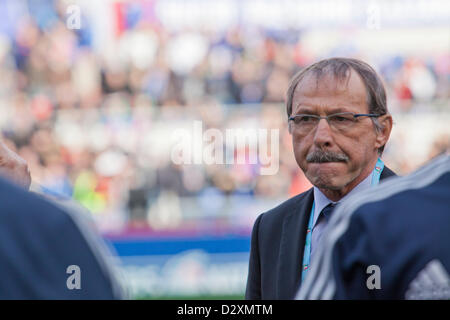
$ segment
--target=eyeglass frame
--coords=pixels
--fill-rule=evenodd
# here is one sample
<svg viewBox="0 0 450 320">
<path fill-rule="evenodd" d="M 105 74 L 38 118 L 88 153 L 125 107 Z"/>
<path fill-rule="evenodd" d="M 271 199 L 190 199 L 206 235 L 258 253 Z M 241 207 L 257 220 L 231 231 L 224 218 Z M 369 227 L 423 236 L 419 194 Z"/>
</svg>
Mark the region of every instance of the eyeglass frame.
<svg viewBox="0 0 450 320">
<path fill-rule="evenodd" d="M 329 117 L 338 115 L 347 114 L 351 114 L 355 120 L 360 117 L 365 116 L 373 118 L 377 118 L 384 115 L 385 114 L 372 114 L 374 113 L 366 114 L 361 114 L 350 112 L 341 112 L 339 113 L 331 114 L 326 116 L 322 116 L 311 114 L 299 114 L 292 116 L 290 116 L 288 120 L 290 121 L 294 121 L 294 125 L 295 123 L 295 118 L 299 116 L 309 116 L 315 119 L 318 119 L 316 126 L 318 125 L 321 119 L 325 119 L 330 127 L 331 127 L 329 120 Z"/>
</svg>

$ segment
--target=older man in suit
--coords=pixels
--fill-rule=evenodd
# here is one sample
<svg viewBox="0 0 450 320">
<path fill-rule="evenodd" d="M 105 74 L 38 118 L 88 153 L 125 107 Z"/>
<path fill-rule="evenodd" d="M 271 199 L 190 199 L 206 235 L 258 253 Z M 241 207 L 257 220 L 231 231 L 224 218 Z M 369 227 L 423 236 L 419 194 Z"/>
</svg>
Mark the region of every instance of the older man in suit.
<svg viewBox="0 0 450 320">
<path fill-rule="evenodd" d="M 335 205 L 350 195 L 369 188 L 382 180 L 395 174 L 385 166 L 380 157 L 389 138 L 393 123 L 392 118 L 387 109 L 385 89 L 378 75 L 369 65 L 359 60 L 344 58 L 334 58 L 320 61 L 302 70 L 293 77 L 287 95 L 287 111 L 295 158 L 298 164 L 314 187 L 309 190 L 290 199 L 273 209 L 260 215 L 255 222 L 252 234 L 250 259 L 246 295 L 246 299 L 292 299 L 309 271 L 310 265 L 320 244 L 321 236 Z"/>
</svg>

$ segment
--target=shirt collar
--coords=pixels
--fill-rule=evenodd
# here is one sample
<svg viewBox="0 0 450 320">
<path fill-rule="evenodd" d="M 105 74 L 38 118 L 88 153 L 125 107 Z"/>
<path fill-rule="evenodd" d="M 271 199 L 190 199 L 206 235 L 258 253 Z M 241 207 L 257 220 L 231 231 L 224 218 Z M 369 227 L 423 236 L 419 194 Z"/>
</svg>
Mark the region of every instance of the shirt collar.
<svg viewBox="0 0 450 320">
<path fill-rule="evenodd" d="M 336 203 L 332 201 L 325 196 L 320 190 L 320 189 L 314 186 L 313 188 L 314 190 L 314 213 L 313 228 L 315 227 L 321 212 L 328 204 L 332 203 Z M 371 182 L 372 174 L 370 174 L 362 181 L 346 195 L 342 199 L 336 202 L 339 203 L 351 195 L 370 188 Z"/>
</svg>

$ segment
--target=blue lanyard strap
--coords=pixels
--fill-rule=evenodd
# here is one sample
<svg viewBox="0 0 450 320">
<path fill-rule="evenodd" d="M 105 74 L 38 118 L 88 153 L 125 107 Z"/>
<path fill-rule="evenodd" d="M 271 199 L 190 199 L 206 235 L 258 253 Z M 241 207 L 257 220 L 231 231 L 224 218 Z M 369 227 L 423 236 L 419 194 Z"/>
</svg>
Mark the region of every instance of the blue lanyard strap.
<svg viewBox="0 0 450 320">
<path fill-rule="evenodd" d="M 372 178 L 371 185 L 374 186 L 378 184 L 380 179 L 381 174 L 384 168 L 384 163 L 379 157 L 375 166 L 374 170 L 372 174 Z"/>
<path fill-rule="evenodd" d="M 302 267 L 302 283 L 306 276 L 310 264 L 311 248 L 311 241 L 314 218 L 315 203 L 313 202 L 309 220 L 308 225 L 305 242 Z M 372 173 L 371 187 L 378 184 L 380 179 L 381 173 L 384 168 L 384 163 L 379 157 Z"/>
<path fill-rule="evenodd" d="M 314 218 L 314 214 L 315 204 L 314 201 L 312 207 L 306 235 L 304 252 L 303 256 L 302 273 L 302 282 L 303 282 L 308 270 L 310 262 L 311 250 L 311 244 L 312 230 Z"/>
</svg>

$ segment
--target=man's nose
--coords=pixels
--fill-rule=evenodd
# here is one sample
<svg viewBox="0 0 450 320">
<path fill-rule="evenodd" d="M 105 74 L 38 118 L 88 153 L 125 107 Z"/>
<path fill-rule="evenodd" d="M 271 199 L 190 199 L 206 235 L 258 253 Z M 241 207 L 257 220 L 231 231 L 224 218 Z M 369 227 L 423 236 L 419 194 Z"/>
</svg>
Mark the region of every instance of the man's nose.
<svg viewBox="0 0 450 320">
<path fill-rule="evenodd" d="M 331 147 L 333 143 L 332 130 L 329 124 L 326 119 L 321 119 L 317 125 L 318 126 L 314 129 L 316 130 L 314 134 L 314 143 L 316 146 L 321 148 L 326 147 Z"/>
</svg>

